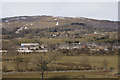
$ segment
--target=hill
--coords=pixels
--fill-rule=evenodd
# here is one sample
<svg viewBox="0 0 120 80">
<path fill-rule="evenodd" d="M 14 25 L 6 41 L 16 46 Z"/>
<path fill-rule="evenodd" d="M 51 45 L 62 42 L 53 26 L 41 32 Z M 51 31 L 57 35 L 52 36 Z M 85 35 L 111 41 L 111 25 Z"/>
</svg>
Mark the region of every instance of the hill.
<svg viewBox="0 0 120 80">
<path fill-rule="evenodd" d="M 65 17 L 61 17 L 45 16 L 17 16 L 19 17 L 15 17 L 3 18 L 2 20 L 3 24 L 3 28 L 9 28 L 10 31 L 14 31 L 12 30 L 17 27 L 26 26 L 31 29 L 40 28 L 45 28 L 54 27 L 56 26 L 56 22 L 59 22 L 59 26 L 62 26 L 67 24 L 76 23 L 83 23 L 87 25 L 85 26 L 89 26 L 97 28 L 108 28 L 117 29 L 117 22 L 113 21 L 102 20 L 98 20 L 86 18 L 79 17 L 81 18 L 77 17 L 79 18 Z"/>
<path fill-rule="evenodd" d="M 3 18 L 2 21 L 2 25 L 3 39 L 5 35 L 5 38 L 12 38 L 25 37 L 27 36 L 32 37 L 36 36 L 43 37 L 50 37 L 51 35 L 54 36 L 53 33 L 54 32 L 58 32 L 56 33 L 55 34 L 55 35 L 64 36 L 68 35 L 69 36 L 76 36 L 80 35 L 93 33 L 96 32 L 94 33 L 112 32 L 117 31 L 118 23 L 117 21 L 98 20 L 86 18 L 80 17 L 74 17 L 76 18 L 70 17 L 59 17 L 47 16 L 43 15 L 45 16 L 23 16 L 13 17 Z"/>
</svg>

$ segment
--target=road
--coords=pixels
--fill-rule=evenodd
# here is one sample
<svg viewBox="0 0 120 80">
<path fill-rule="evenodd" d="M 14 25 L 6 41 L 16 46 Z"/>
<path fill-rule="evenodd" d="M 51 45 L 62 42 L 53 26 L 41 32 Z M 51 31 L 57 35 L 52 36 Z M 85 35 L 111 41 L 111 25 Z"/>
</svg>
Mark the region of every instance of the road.
<svg viewBox="0 0 120 80">
<path fill-rule="evenodd" d="M 47 73 L 54 73 L 59 72 L 57 73 L 61 72 L 59 73 L 64 72 L 86 72 L 99 71 L 104 71 L 102 70 L 68 70 L 66 71 L 44 71 Z M 36 71 L 32 72 L 33 71 L 29 71 L 25 72 L 3 72 L 3 74 L 13 74 L 26 73 L 40 73 L 40 71 Z"/>
</svg>

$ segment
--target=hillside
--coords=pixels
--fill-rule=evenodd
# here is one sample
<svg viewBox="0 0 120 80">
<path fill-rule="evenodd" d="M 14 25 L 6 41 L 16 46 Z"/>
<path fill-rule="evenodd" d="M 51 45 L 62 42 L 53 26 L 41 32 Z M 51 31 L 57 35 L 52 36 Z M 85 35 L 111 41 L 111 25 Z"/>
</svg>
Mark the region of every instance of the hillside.
<svg viewBox="0 0 120 80">
<path fill-rule="evenodd" d="M 82 17 L 78 18 L 65 17 L 61 17 L 45 16 L 18 16 L 20 17 L 15 17 L 3 18 L 2 20 L 3 24 L 3 28 L 7 29 L 8 30 L 9 28 L 9 31 L 15 31 L 13 30 L 22 26 L 25 26 L 29 28 L 30 29 L 41 28 L 39 29 L 43 28 L 47 28 L 54 27 L 56 26 L 56 22 L 59 22 L 59 26 L 68 25 L 70 25 L 72 23 L 83 23 L 87 26 L 93 27 L 96 28 L 102 28 L 113 29 L 117 29 L 117 22 L 104 20 L 98 20 L 86 18 L 80 18 Z"/>
<path fill-rule="evenodd" d="M 67 17 L 62 17 L 44 16 L 18 16 L 20 17 L 15 17 L 3 18 L 2 21 L 2 25 L 3 25 L 2 29 L 3 35 L 3 39 L 9 39 L 26 38 L 30 39 L 32 38 L 37 39 L 41 39 L 43 43 L 44 41 L 45 43 L 49 42 L 45 40 L 52 38 L 59 40 L 56 42 L 63 43 L 66 41 L 72 40 L 73 41 L 77 40 L 83 42 L 89 42 L 106 43 L 114 43 L 116 42 L 118 38 L 117 37 L 117 32 L 118 22 L 112 21 L 102 20 L 98 20 L 86 18 L 79 17 L 81 18 L 75 17 L 77 18 Z M 52 42 L 53 43 L 51 40 L 50 43 Z M 23 41 L 24 39 L 21 41 Z M 60 40 L 62 41 L 59 41 Z"/>
</svg>

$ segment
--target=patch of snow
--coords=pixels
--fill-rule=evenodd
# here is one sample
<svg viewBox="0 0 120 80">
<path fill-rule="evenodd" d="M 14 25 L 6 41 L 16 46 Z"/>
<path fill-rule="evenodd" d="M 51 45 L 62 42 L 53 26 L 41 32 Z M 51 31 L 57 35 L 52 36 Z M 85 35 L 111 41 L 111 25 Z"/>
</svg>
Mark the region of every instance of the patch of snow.
<svg viewBox="0 0 120 80">
<path fill-rule="evenodd" d="M 58 36 L 54 34 L 51 36 L 55 37 Z"/>
<path fill-rule="evenodd" d="M 58 26 L 59 24 L 57 21 L 56 25 Z"/>
<path fill-rule="evenodd" d="M 108 51 L 107 47 L 106 49 L 103 50 Z"/>
<path fill-rule="evenodd" d="M 17 33 L 19 33 L 19 31 L 14 32 Z"/>
<path fill-rule="evenodd" d="M 21 19 L 27 19 L 25 17 L 21 17 Z"/>
<path fill-rule="evenodd" d="M 28 29 L 28 27 L 24 27 L 24 29 Z"/>
<path fill-rule="evenodd" d="M 16 18 L 16 20 L 19 20 L 19 18 Z"/>
<path fill-rule="evenodd" d="M 15 30 L 15 33 L 19 33 L 21 31 L 25 29 L 28 29 L 28 27 L 20 27 L 19 30 L 18 28 L 16 32 Z"/>
<path fill-rule="evenodd" d="M 23 30 L 23 28 L 22 26 L 19 30 L 18 28 L 19 31 Z"/>
<path fill-rule="evenodd" d="M 80 42 L 77 44 L 82 44 Z"/>
<path fill-rule="evenodd" d="M 17 38 L 20 39 L 22 38 Z"/>
<path fill-rule="evenodd" d="M 104 35 L 103 32 L 102 35 Z"/>
<path fill-rule="evenodd" d="M 94 34 L 99 34 L 96 32 L 94 32 Z"/>
<path fill-rule="evenodd" d="M 9 20 L 4 21 L 7 23 L 8 21 Z"/>
<path fill-rule="evenodd" d="M 59 17 L 60 19 L 64 19 L 64 17 Z"/>
<path fill-rule="evenodd" d="M 56 20 L 58 19 L 53 19 Z"/>
</svg>

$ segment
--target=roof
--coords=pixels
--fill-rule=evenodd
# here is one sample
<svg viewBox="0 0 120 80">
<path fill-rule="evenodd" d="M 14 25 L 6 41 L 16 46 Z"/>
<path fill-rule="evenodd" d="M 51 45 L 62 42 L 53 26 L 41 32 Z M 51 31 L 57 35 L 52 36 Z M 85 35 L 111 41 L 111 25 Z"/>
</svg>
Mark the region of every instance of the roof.
<svg viewBox="0 0 120 80">
<path fill-rule="evenodd" d="M 35 45 L 39 45 L 39 43 L 21 43 L 21 46 L 25 46 L 24 45 L 28 46 Z"/>
</svg>

